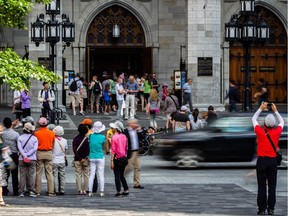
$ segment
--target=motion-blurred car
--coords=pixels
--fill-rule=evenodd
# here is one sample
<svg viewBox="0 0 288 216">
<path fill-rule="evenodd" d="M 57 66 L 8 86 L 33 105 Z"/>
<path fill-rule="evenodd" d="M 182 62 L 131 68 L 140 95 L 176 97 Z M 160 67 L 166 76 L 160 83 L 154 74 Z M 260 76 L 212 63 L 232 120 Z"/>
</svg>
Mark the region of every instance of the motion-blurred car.
<svg viewBox="0 0 288 216">
<path fill-rule="evenodd" d="M 166 134 L 166 135 L 162 137 L 157 148 L 156 154 L 159 154 L 164 160 L 175 161 L 177 167 L 197 167 L 199 162 L 251 162 L 255 158 L 256 150 L 256 137 L 251 120 L 252 116 L 247 117 L 242 114 L 235 114 L 232 116 L 225 116 L 219 117 L 207 128 L 200 130 Z M 284 118 L 285 125 L 279 142 L 279 146 L 282 152 L 285 151 L 284 160 L 287 160 L 287 117 Z M 259 124 L 263 126 L 265 115 L 261 115 L 258 120 Z"/>
</svg>

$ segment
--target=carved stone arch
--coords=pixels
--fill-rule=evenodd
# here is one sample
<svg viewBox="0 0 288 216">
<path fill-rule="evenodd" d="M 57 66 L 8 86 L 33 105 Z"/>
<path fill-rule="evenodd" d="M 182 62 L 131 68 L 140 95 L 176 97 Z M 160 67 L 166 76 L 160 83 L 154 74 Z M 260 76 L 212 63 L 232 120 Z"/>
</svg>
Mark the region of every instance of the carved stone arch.
<svg viewBox="0 0 288 216">
<path fill-rule="evenodd" d="M 133 4 L 129 4 L 125 2 L 121 1 L 116 1 L 118 2 L 106 2 L 99 6 L 95 9 L 91 10 L 91 6 L 86 8 L 83 12 L 83 14 L 87 14 L 88 13 L 87 17 L 85 17 L 84 21 L 81 25 L 81 29 L 79 37 L 79 42 L 83 44 L 83 43 L 86 44 L 88 29 L 95 17 L 104 10 L 114 5 L 117 5 L 126 9 L 136 17 L 140 23 L 143 29 L 145 37 L 146 47 L 150 47 L 153 43 L 152 38 L 152 32 L 150 26 L 154 25 L 153 24 L 153 20 L 149 18 L 149 13 L 148 11 L 145 13 L 148 17 L 145 17 L 141 14 Z"/>
</svg>

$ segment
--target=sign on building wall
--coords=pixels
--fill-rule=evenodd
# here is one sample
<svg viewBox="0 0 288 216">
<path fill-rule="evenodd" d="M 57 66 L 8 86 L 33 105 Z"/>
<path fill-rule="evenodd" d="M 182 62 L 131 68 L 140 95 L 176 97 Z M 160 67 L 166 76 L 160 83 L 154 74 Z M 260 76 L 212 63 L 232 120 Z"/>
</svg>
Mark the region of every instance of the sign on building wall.
<svg viewBox="0 0 288 216">
<path fill-rule="evenodd" d="M 52 66 L 51 59 L 48 57 L 39 57 L 38 60 L 39 64 L 42 65 L 48 70 L 52 71 Z"/>
<path fill-rule="evenodd" d="M 64 72 L 64 77 L 63 75 L 64 80 L 63 78 L 64 84 L 64 88 L 65 90 L 69 90 L 69 83 L 73 78 L 73 74 L 76 72 L 73 70 L 67 70 L 65 71 Z"/>
<path fill-rule="evenodd" d="M 211 57 L 198 57 L 198 76 L 212 76 L 213 74 L 213 58 Z"/>
</svg>

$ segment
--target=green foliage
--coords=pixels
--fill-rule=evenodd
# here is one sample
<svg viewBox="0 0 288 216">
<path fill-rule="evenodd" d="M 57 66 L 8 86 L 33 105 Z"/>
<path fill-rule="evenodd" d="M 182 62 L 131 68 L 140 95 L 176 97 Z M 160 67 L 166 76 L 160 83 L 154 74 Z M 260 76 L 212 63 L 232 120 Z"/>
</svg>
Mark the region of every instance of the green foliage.
<svg viewBox="0 0 288 216">
<path fill-rule="evenodd" d="M 30 0 L 0 0 L 0 26 L 7 27 L 17 28 L 22 29 L 26 29 L 25 23 L 25 19 L 28 15 L 28 14 L 31 10 L 31 9 L 34 5 L 34 3 Z M 36 3 L 42 3 L 47 4 L 51 2 L 51 0 L 35 0 Z"/>
<path fill-rule="evenodd" d="M 37 62 L 33 62 L 29 60 L 23 60 L 14 52 L 10 49 L 6 49 L 5 51 L 0 51 L 0 84 L 5 83 L 10 86 L 11 89 L 15 90 L 19 89 L 23 90 L 26 89 L 30 89 L 30 79 L 34 79 L 40 81 L 45 81 L 49 83 L 57 83 L 62 77 L 53 72 L 46 70 L 44 66 L 41 65 Z"/>
</svg>

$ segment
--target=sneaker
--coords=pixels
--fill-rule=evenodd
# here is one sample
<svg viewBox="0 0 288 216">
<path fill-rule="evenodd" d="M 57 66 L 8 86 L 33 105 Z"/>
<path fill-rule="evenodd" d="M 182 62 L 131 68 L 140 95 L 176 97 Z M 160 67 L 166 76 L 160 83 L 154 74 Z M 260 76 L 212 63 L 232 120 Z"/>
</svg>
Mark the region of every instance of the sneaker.
<svg viewBox="0 0 288 216">
<path fill-rule="evenodd" d="M 100 197 L 104 197 L 105 195 L 102 191 L 100 194 Z"/>
<path fill-rule="evenodd" d="M 35 192 L 30 191 L 30 195 L 28 196 L 33 197 L 35 197 L 33 198 L 37 197 L 37 194 L 33 193 Z"/>
<path fill-rule="evenodd" d="M 56 195 L 55 193 L 48 193 L 48 196 L 53 197 L 57 196 Z"/>
<path fill-rule="evenodd" d="M 87 195 L 87 192 L 86 191 L 82 191 L 81 194 L 83 195 Z"/>
<path fill-rule="evenodd" d="M 73 115 L 76 116 L 76 111 L 75 112 L 74 110 Z"/>
<path fill-rule="evenodd" d="M 274 215 L 274 210 L 268 209 L 268 215 Z"/>
<path fill-rule="evenodd" d="M 105 112 L 104 111 L 104 115 L 109 115 L 109 113 Z"/>
<path fill-rule="evenodd" d="M 125 191 L 121 193 L 121 195 L 126 196 L 130 195 L 129 194 L 129 191 Z"/>
<path fill-rule="evenodd" d="M 25 195 L 24 196 L 25 192 L 21 192 L 19 196 L 20 197 L 24 197 Z"/>
<path fill-rule="evenodd" d="M 91 193 L 90 191 L 88 194 L 88 197 L 92 197 L 93 195 L 92 191 Z"/>
<path fill-rule="evenodd" d="M 133 187 L 136 189 L 144 189 L 144 187 L 140 185 L 136 186 Z"/>
<path fill-rule="evenodd" d="M 84 111 L 80 111 L 80 115 L 85 116 L 85 115 Z"/>
<path fill-rule="evenodd" d="M 265 211 L 259 211 L 258 210 L 257 215 L 265 215 Z"/>
<path fill-rule="evenodd" d="M 118 191 L 115 195 L 115 197 L 119 197 L 123 195 L 119 192 Z"/>
</svg>

